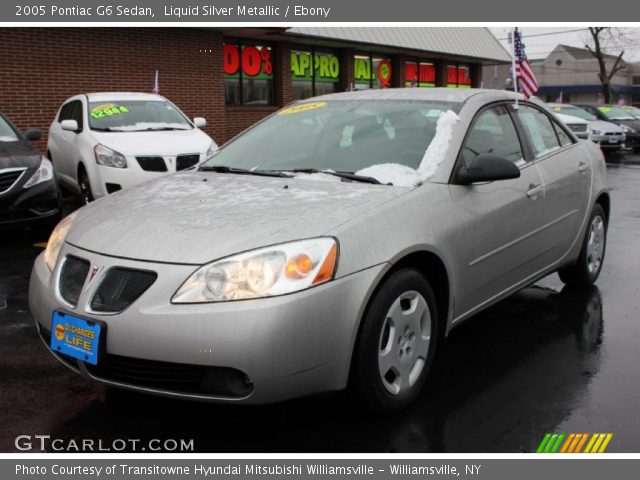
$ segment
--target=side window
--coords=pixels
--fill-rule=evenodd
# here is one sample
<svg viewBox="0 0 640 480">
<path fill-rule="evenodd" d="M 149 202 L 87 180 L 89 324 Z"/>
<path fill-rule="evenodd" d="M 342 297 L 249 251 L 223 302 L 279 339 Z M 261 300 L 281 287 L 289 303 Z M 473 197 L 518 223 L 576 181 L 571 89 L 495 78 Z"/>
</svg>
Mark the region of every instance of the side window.
<svg viewBox="0 0 640 480">
<path fill-rule="evenodd" d="M 80 101 L 75 101 L 73 102 L 74 104 L 73 109 L 71 113 L 71 119 L 76 120 L 78 125 L 79 130 L 82 131 L 83 129 L 83 119 L 82 102 Z"/>
<path fill-rule="evenodd" d="M 573 142 L 562 127 L 556 122 L 552 120 L 552 123 L 557 135 L 559 141 L 561 146 L 565 146 L 573 144 Z"/>
<path fill-rule="evenodd" d="M 463 145 L 461 154 L 465 166 L 468 167 L 479 154 L 492 154 L 517 163 L 524 161 L 522 149 L 514 124 L 505 106 L 498 106 L 486 110 L 479 114 L 472 126 Z"/>
<path fill-rule="evenodd" d="M 521 105 L 518 110 L 518 116 L 528 134 L 531 141 L 535 157 L 538 158 L 556 149 L 560 148 L 560 144 L 554 128 L 548 116 L 542 112 L 532 107 Z"/>
<path fill-rule="evenodd" d="M 59 114 L 58 121 L 59 123 L 63 121 L 64 120 L 71 119 L 71 113 L 74 106 L 74 102 L 70 102 L 62 106 Z"/>
</svg>

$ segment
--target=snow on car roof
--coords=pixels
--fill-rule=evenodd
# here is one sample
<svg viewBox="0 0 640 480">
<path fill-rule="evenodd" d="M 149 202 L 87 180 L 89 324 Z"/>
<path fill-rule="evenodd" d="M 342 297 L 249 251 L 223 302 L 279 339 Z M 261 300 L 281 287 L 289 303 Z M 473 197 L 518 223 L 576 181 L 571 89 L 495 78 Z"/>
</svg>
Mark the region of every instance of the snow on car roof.
<svg viewBox="0 0 640 480">
<path fill-rule="evenodd" d="M 119 101 L 126 100 L 166 100 L 162 97 L 154 94 L 137 92 L 98 92 L 94 93 L 88 93 L 86 94 L 90 102 L 95 102 L 119 100 Z"/>
<path fill-rule="evenodd" d="M 335 93 L 311 98 L 303 100 L 305 102 L 311 101 L 338 100 L 399 100 L 436 101 L 458 103 L 462 103 L 476 95 L 484 95 L 489 96 L 497 100 L 502 99 L 515 99 L 515 93 L 503 90 L 477 89 L 433 88 L 386 88 L 384 89 L 374 89 L 358 91 Z M 517 96 L 522 99 L 522 95 Z"/>
</svg>

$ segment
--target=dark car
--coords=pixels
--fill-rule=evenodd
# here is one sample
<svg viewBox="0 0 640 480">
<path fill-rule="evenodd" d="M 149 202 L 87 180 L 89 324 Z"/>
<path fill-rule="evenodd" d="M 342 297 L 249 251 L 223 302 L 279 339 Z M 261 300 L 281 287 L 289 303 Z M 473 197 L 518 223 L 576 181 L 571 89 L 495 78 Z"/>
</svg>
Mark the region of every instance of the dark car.
<svg viewBox="0 0 640 480">
<path fill-rule="evenodd" d="M 640 151 L 640 119 L 636 118 L 627 112 L 620 106 L 610 104 L 604 105 L 582 104 L 573 104 L 595 115 L 598 119 L 613 123 L 620 126 L 626 134 L 626 146 L 636 151 Z"/>
<path fill-rule="evenodd" d="M 29 142 L 38 139 L 43 135 L 40 129 L 28 129 L 24 134 L 11 123 L 4 115 L 0 112 L 0 229 L 21 226 L 27 226 L 38 232 L 49 230 L 60 220 L 62 211 L 62 200 L 60 190 L 56 182 L 52 163 L 47 159 Z"/>
</svg>

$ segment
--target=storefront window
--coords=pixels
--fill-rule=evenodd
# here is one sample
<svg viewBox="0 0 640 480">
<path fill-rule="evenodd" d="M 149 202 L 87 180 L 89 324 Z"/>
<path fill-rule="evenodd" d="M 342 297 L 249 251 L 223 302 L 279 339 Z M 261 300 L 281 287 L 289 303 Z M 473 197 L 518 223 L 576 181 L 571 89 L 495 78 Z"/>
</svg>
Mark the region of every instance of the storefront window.
<svg viewBox="0 0 640 480">
<path fill-rule="evenodd" d="M 375 89 L 380 88 L 391 87 L 392 70 L 391 65 L 391 59 L 389 58 L 373 54 L 368 55 L 354 55 L 354 84 L 356 89 L 360 90 L 373 88 Z"/>
<path fill-rule="evenodd" d="M 434 63 L 425 61 L 407 61 L 405 64 L 405 86 L 410 87 L 435 87 L 436 81 L 436 71 Z"/>
<path fill-rule="evenodd" d="M 232 105 L 274 105 L 274 96 L 272 50 L 270 46 L 251 44 L 245 44 L 238 41 L 228 41 L 223 46 L 223 56 L 225 95 L 226 103 Z"/>
<path fill-rule="evenodd" d="M 340 67 L 338 57 L 332 53 L 312 50 L 293 49 L 291 53 L 292 95 L 294 100 L 308 98 L 316 95 L 320 95 L 337 92 L 339 88 L 339 79 Z"/>
<path fill-rule="evenodd" d="M 447 76 L 448 80 L 447 85 L 450 88 L 471 88 L 472 82 L 470 71 L 470 66 L 463 64 L 449 64 L 447 67 Z"/>
</svg>

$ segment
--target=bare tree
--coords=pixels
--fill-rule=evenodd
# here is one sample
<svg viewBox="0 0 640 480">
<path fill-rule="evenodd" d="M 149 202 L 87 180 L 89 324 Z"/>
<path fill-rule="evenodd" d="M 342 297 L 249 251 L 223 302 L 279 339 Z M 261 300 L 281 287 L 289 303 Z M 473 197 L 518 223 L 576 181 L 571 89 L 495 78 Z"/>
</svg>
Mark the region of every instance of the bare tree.
<svg viewBox="0 0 640 480">
<path fill-rule="evenodd" d="M 611 81 L 614 75 L 621 70 L 627 67 L 627 65 L 622 58 L 624 53 L 624 49 L 619 53 L 612 65 L 607 65 L 607 59 L 614 56 L 608 55 L 603 52 L 606 40 L 605 36 L 612 37 L 612 27 L 588 27 L 593 41 L 593 47 L 586 45 L 586 47 L 598 62 L 599 68 L 598 76 L 602 86 L 602 92 L 605 103 L 612 103 L 612 98 Z"/>
</svg>

